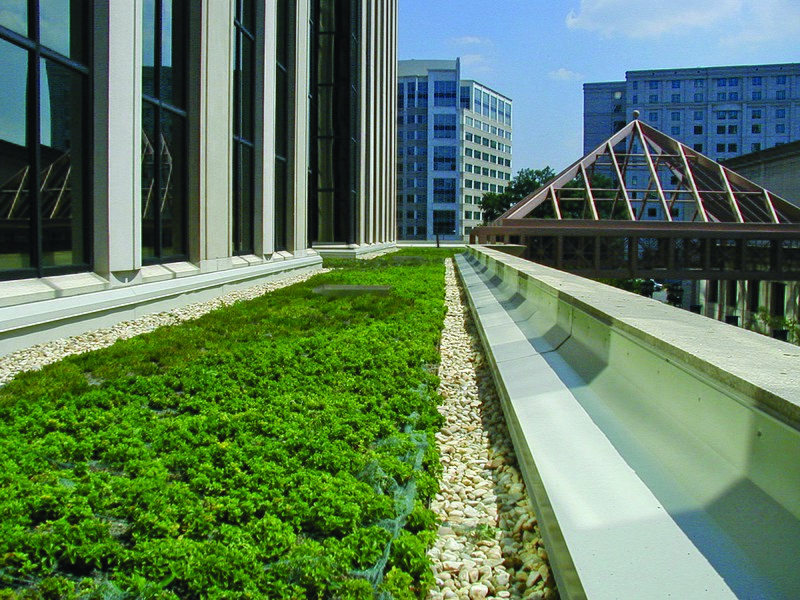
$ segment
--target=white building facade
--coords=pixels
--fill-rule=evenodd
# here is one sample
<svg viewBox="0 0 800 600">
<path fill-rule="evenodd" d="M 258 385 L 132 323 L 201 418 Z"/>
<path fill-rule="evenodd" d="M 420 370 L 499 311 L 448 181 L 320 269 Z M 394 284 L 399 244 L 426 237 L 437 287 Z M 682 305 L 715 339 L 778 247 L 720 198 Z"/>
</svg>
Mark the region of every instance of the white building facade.
<svg viewBox="0 0 800 600">
<path fill-rule="evenodd" d="M 323 252 L 355 255 L 391 246 L 395 240 L 395 113 L 397 0 L 335 2 L 331 0 L 114 0 L 53 2 L 15 2 L 0 17 L 0 353 L 63 335 L 212 296 L 293 270 L 319 268 Z"/>
<path fill-rule="evenodd" d="M 409 60 L 399 62 L 398 110 L 397 187 L 398 191 L 397 228 L 398 240 L 463 240 L 481 221 L 479 201 L 485 192 L 502 192 L 511 177 L 512 100 L 475 81 L 461 79 L 459 60 Z"/>
</svg>

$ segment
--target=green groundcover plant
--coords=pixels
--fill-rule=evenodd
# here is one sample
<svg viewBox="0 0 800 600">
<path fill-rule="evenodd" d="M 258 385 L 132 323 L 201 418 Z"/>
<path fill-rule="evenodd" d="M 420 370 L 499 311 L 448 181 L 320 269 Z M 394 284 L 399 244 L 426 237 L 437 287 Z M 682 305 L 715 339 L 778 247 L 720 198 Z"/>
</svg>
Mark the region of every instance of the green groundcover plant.
<svg viewBox="0 0 800 600">
<path fill-rule="evenodd" d="M 336 270 L 248 302 L 242 302 L 187 323 L 162 329 L 20 375 L 0 389 L 0 598 L 424 598 L 432 581 L 426 553 L 438 526 L 428 506 L 441 472 L 433 436 L 440 426 L 435 368 L 444 313 L 443 252 L 414 250 L 419 259 L 401 260 L 394 254 L 370 261 L 336 261 Z M 313 288 L 325 284 L 391 285 L 391 294 L 332 298 L 313 294 Z"/>
</svg>

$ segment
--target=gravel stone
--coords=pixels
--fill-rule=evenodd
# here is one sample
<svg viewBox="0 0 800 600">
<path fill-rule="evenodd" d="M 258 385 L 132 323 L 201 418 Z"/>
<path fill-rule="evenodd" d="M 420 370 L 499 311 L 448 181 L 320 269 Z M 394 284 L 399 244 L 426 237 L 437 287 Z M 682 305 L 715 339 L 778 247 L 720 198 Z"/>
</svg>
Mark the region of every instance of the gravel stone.
<svg viewBox="0 0 800 600">
<path fill-rule="evenodd" d="M 444 469 L 440 484 L 441 489 L 430 506 L 442 522 L 435 545 L 429 552 L 437 585 L 429 594 L 429 600 L 451 597 L 476 599 L 542 597 L 559 598 L 551 577 L 536 518 L 521 475 L 489 367 L 483 355 L 480 341 L 461 290 L 452 259 L 446 265 L 446 315 L 441 344 L 440 389 L 443 400 L 440 410 L 446 421 L 436 437 Z M 453 579 L 443 580 L 444 573 L 453 574 Z"/>
</svg>

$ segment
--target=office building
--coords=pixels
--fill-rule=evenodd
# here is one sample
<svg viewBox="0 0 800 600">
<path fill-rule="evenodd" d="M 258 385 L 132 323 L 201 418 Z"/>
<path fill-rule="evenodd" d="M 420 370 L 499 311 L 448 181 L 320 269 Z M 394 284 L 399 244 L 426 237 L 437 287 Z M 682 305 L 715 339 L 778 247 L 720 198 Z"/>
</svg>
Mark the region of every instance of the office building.
<svg viewBox="0 0 800 600">
<path fill-rule="evenodd" d="M 292 270 L 318 268 L 322 252 L 355 255 L 394 245 L 397 0 L 339 2 L 332 0 L 222 0 L 215 2 L 106 0 L 38 1 L 9 3 L 0 13 L 0 345 L 3 353 L 40 341 L 204 298 Z"/>
<path fill-rule="evenodd" d="M 512 171 L 512 100 L 476 81 L 460 79 L 460 60 L 400 60 L 398 71 L 397 224 L 398 240 L 463 240 L 481 221 L 479 201 L 485 192 L 501 192 L 510 180 Z"/>
</svg>

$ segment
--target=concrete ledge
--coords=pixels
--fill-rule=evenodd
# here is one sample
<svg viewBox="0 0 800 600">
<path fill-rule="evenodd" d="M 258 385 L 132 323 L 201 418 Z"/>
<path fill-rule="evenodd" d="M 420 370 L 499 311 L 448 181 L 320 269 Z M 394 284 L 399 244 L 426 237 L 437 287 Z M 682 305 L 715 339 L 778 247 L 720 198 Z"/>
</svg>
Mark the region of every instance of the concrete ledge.
<svg viewBox="0 0 800 600">
<path fill-rule="evenodd" d="M 613 288 L 483 248 L 473 248 L 456 259 L 499 390 L 524 475 L 533 496 L 563 598 L 790 597 L 800 589 L 800 576 L 793 565 L 800 552 L 800 440 L 797 423 L 800 388 L 797 383 L 800 349 Z"/>
<path fill-rule="evenodd" d="M 313 250 L 323 257 L 334 258 L 369 258 L 371 255 L 381 253 L 396 248 L 395 242 L 387 242 L 385 243 L 366 244 L 362 245 L 354 244 L 350 245 L 342 244 L 334 244 L 314 243 Z"/>
<path fill-rule="evenodd" d="M 147 271 L 128 285 L 110 287 L 96 274 L 87 274 L 77 277 L 89 277 L 94 286 L 83 286 L 82 291 L 55 297 L 55 288 L 41 279 L 28 282 L 11 282 L 25 290 L 27 303 L 0 307 L 0 356 L 40 343 L 82 333 L 148 314 L 164 311 L 195 302 L 207 300 L 233 290 L 249 287 L 271 279 L 283 277 L 295 272 L 321 268 L 322 259 L 315 254 L 307 257 L 286 259 L 224 270 L 202 273 L 194 266 L 184 264 L 148 266 Z M 29 301 L 38 297 L 39 301 Z"/>
</svg>

